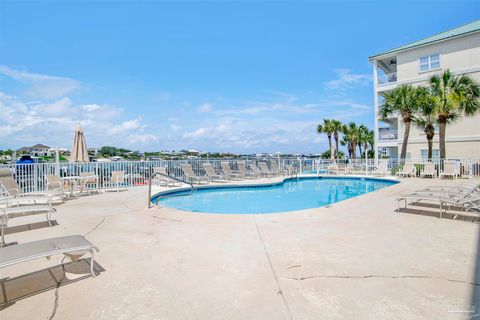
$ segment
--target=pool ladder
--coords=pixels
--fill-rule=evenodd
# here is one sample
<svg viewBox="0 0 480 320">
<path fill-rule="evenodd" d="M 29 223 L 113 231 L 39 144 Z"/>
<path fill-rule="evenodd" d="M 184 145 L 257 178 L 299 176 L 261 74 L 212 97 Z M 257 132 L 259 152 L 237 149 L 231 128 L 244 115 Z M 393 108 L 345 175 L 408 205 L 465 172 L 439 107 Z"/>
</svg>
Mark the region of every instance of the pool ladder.
<svg viewBox="0 0 480 320">
<path fill-rule="evenodd" d="M 172 179 L 181 183 L 189 184 L 190 188 L 190 193 L 185 195 L 191 195 L 196 189 L 192 183 L 185 180 L 174 177 L 167 174 L 162 173 L 158 172 L 154 172 L 150 177 L 149 182 L 147 198 L 148 200 L 148 208 L 151 208 L 151 201 L 152 201 L 151 197 L 151 193 L 152 181 L 155 176 L 163 176 L 167 178 Z M 162 197 L 160 195 L 157 199 L 156 204 L 158 204 L 158 200 Z M 186 194 L 180 194 L 183 196 Z"/>
</svg>

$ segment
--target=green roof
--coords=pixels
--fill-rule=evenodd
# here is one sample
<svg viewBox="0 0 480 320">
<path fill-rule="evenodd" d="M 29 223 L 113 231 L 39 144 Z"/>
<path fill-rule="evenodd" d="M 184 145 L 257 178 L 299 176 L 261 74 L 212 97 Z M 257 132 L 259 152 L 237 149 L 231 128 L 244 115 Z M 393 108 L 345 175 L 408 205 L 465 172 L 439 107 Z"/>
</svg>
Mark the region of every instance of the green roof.
<svg viewBox="0 0 480 320">
<path fill-rule="evenodd" d="M 411 49 L 422 46 L 430 44 L 451 38 L 457 37 L 480 31 L 480 20 L 475 21 L 441 33 L 413 42 L 375 55 L 369 57 L 370 61 L 371 60 L 377 57 Z"/>
</svg>

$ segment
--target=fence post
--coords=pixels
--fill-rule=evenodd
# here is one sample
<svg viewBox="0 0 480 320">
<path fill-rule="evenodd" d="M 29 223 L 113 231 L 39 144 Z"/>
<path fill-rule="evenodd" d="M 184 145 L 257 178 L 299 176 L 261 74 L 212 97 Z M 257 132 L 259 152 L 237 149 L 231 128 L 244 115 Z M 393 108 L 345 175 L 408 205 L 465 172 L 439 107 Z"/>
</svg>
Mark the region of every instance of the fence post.
<svg viewBox="0 0 480 320">
<path fill-rule="evenodd" d="M 59 151 L 57 147 L 55 150 L 55 175 L 60 176 L 60 172 L 59 155 Z"/>
</svg>

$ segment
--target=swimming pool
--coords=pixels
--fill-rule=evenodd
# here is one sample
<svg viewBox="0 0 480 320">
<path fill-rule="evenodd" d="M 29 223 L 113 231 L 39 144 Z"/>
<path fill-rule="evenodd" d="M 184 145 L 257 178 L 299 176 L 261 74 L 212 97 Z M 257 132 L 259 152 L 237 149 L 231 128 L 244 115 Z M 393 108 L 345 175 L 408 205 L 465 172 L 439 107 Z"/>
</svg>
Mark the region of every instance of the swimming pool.
<svg viewBox="0 0 480 320">
<path fill-rule="evenodd" d="M 288 179 L 281 183 L 263 186 L 225 187 L 210 187 L 198 189 L 190 195 L 183 195 L 191 192 L 187 191 L 172 192 L 167 195 L 163 194 L 160 198 L 154 199 L 154 203 L 158 201 L 159 205 L 187 211 L 209 213 L 240 214 L 258 214 L 284 212 L 319 207 L 334 203 L 383 188 L 395 184 L 395 181 L 365 178 L 340 178 L 310 177 L 308 178 Z"/>
</svg>

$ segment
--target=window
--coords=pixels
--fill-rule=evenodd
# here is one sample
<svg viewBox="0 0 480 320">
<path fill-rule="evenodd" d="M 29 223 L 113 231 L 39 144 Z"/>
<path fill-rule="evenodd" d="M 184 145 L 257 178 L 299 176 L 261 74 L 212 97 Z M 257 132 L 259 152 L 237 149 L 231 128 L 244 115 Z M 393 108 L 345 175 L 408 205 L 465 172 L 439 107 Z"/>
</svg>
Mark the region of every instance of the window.
<svg viewBox="0 0 480 320">
<path fill-rule="evenodd" d="M 427 160 L 428 158 L 428 149 L 421 149 L 421 157 L 423 160 Z M 433 149 L 432 152 L 432 159 L 437 159 L 441 156 L 440 155 L 439 149 Z"/>
<path fill-rule="evenodd" d="M 438 54 L 433 54 L 435 55 L 423 56 L 425 57 L 420 57 L 419 62 L 419 71 L 422 72 L 438 69 L 440 68 L 440 55 Z"/>
</svg>

